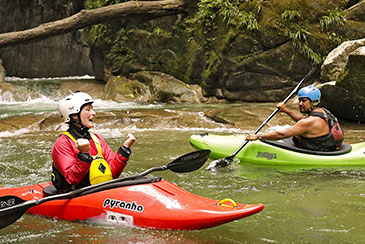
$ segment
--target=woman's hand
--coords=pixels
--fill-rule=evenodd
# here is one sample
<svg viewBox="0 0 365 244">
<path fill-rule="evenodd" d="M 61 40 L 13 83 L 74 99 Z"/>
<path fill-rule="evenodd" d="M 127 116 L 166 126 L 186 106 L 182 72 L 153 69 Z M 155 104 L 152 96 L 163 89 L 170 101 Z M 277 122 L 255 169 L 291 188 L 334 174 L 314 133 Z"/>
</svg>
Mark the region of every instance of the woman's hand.
<svg viewBox="0 0 365 244">
<path fill-rule="evenodd" d="M 82 153 L 89 153 L 90 149 L 90 144 L 89 140 L 85 139 L 84 139 L 80 138 L 82 139 L 77 139 L 75 145 L 76 143 L 76 148 Z"/>
<path fill-rule="evenodd" d="M 124 146 L 128 148 L 130 148 L 132 145 L 136 140 L 136 139 L 133 135 L 132 133 L 128 133 L 126 141 L 123 143 L 123 147 Z"/>
</svg>

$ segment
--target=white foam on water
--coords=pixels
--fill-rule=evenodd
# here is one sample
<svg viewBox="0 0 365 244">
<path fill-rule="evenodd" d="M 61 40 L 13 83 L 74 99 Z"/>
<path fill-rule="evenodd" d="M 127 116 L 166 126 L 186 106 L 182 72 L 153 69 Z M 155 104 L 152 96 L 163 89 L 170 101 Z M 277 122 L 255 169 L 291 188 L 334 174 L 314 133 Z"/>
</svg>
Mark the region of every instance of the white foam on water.
<svg viewBox="0 0 365 244">
<path fill-rule="evenodd" d="M 123 128 L 112 128 L 114 129 L 106 128 L 101 129 L 95 128 L 93 128 L 92 131 L 104 137 L 111 138 L 116 138 L 125 137 L 129 132 L 133 133 L 138 132 L 146 132 L 165 131 L 169 131 L 190 132 L 194 133 L 199 132 L 224 133 L 245 134 L 250 133 L 250 131 L 233 128 L 218 128 L 188 127 L 181 127 L 161 128 L 157 127 L 153 128 L 138 128 L 133 125 L 132 126 L 128 126 Z"/>
<path fill-rule="evenodd" d="M 59 77 L 49 77 L 31 78 L 25 78 L 10 76 L 12 77 L 6 76 L 4 79 L 4 81 L 8 82 L 15 81 L 32 81 L 45 80 L 43 81 L 52 80 L 95 80 L 95 76 L 85 75 L 83 76 L 77 76 Z"/>
<path fill-rule="evenodd" d="M 0 104 L 37 104 L 35 103 L 44 104 L 54 104 L 58 103 L 58 100 L 54 100 L 54 97 L 49 97 L 42 94 L 37 94 L 37 97 L 33 98 L 28 94 L 21 98 L 21 100 L 18 99 L 20 98 L 16 96 L 12 93 L 7 91 L 7 92 L 2 93 L 2 91 L 0 88 Z"/>
<path fill-rule="evenodd" d="M 0 138 L 14 137 L 17 136 L 26 134 L 32 132 L 33 132 L 35 131 L 27 128 L 22 128 L 24 129 L 20 129 L 15 131 L 6 131 L 0 132 Z"/>
<path fill-rule="evenodd" d="M 111 100 L 108 100 L 96 99 L 93 105 L 95 110 L 107 110 L 120 109 L 124 110 L 135 109 L 154 109 L 163 108 L 164 104 L 147 104 L 135 102 L 123 102 L 119 103 Z"/>
</svg>

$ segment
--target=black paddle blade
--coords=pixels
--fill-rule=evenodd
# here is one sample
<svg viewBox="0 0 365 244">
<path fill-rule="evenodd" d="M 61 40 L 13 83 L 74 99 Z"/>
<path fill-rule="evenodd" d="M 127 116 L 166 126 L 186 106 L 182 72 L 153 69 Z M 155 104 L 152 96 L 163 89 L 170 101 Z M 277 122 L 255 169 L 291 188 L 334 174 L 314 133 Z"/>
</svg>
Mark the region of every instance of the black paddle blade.
<svg viewBox="0 0 365 244">
<path fill-rule="evenodd" d="M 205 163 L 209 156 L 210 152 L 210 150 L 200 150 L 198 151 L 190 152 L 190 153 L 183 155 L 166 165 L 167 169 L 171 170 L 171 171 L 179 173 L 190 172 L 194 171 L 202 167 L 203 164 Z"/>
<path fill-rule="evenodd" d="M 26 202 L 22 199 L 18 197 L 14 196 L 2 196 L 4 197 L 0 197 L 0 229 L 4 228 L 10 225 L 18 220 L 26 211 L 26 210 L 30 208 L 27 206 L 21 207 L 17 204 L 20 204 Z"/>
<path fill-rule="evenodd" d="M 206 168 L 207 171 L 213 171 L 218 169 L 219 168 L 227 167 L 228 166 L 233 163 L 234 159 L 233 157 L 225 157 L 227 158 L 218 159 L 211 162 Z"/>
</svg>

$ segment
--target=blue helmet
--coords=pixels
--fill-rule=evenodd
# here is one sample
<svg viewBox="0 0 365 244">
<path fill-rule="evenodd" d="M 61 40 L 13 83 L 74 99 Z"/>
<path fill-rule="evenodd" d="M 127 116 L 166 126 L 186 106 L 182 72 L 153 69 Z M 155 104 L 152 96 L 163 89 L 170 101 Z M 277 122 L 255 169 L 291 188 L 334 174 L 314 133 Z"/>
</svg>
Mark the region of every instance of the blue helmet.
<svg viewBox="0 0 365 244">
<path fill-rule="evenodd" d="M 321 93 L 319 89 L 313 86 L 308 86 L 301 88 L 298 93 L 298 97 L 301 98 L 309 98 L 312 102 L 314 101 L 318 101 L 318 104 L 320 101 Z"/>
</svg>

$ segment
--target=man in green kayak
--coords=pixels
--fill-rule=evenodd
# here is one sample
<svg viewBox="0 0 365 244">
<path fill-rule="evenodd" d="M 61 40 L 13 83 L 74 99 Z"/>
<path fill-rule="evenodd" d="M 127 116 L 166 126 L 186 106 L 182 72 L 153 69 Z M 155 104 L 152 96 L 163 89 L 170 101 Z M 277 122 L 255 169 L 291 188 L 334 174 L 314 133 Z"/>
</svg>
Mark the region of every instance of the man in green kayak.
<svg viewBox="0 0 365 244">
<path fill-rule="evenodd" d="M 300 89 L 298 93 L 299 103 L 299 109 L 302 114 L 298 114 L 288 109 L 284 103 L 276 104 L 280 112 L 283 112 L 290 116 L 296 123 L 289 128 L 263 134 L 251 134 L 246 137 L 246 140 L 255 140 L 259 139 L 270 140 L 277 140 L 292 137 L 294 144 L 298 147 L 316 151 L 333 151 L 341 147 L 343 140 L 343 132 L 335 116 L 331 112 L 324 108 L 319 107 L 321 93 L 318 88 L 312 86 L 308 86 Z"/>
</svg>

